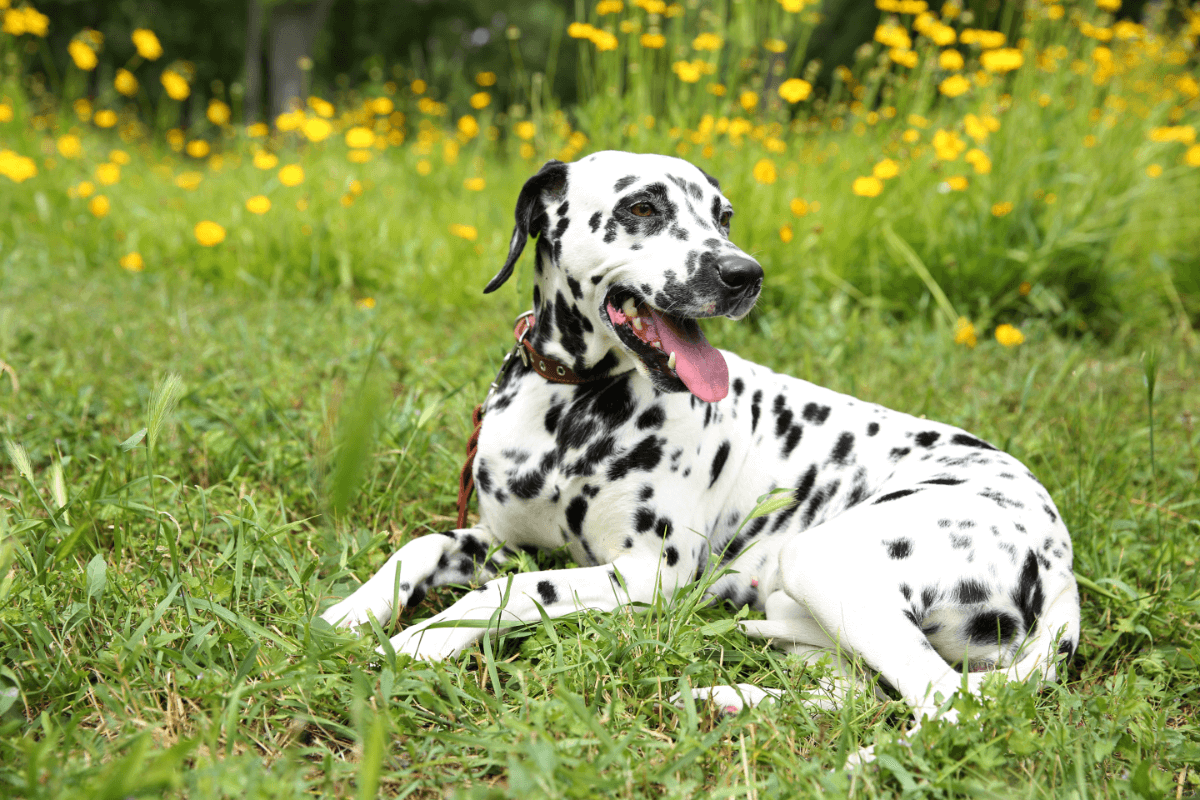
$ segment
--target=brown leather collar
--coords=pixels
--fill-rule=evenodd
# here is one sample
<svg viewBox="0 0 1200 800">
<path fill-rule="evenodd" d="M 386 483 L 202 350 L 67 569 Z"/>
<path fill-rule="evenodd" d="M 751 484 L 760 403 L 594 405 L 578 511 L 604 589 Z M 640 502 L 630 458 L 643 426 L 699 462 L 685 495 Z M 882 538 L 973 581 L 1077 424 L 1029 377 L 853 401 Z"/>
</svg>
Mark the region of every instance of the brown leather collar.
<svg viewBox="0 0 1200 800">
<path fill-rule="evenodd" d="M 525 338 L 535 325 L 534 311 L 529 311 L 517 318 L 514 330 L 514 336 L 519 346 L 518 352 L 523 362 L 546 380 L 557 383 L 574 384 L 583 384 L 595 379 L 580 378 L 571 368 L 559 360 L 540 354 Z"/>
</svg>

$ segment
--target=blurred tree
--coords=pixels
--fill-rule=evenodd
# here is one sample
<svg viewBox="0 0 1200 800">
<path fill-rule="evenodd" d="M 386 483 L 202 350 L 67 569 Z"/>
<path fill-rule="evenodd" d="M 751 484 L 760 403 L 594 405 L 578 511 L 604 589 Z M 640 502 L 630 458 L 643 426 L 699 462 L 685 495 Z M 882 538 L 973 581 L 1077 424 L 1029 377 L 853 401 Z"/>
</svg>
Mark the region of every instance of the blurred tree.
<svg viewBox="0 0 1200 800">
<path fill-rule="evenodd" d="M 335 0 L 264 0 L 268 19 L 267 29 L 269 68 L 270 120 L 300 104 L 308 94 L 307 75 L 314 67 L 312 52 L 314 42 L 324 26 Z M 253 16 L 253 6 L 259 5 L 258 0 L 250 0 Z M 256 40 L 254 46 L 247 46 L 248 53 L 258 45 Z M 257 32 L 250 30 L 252 36 Z"/>
</svg>

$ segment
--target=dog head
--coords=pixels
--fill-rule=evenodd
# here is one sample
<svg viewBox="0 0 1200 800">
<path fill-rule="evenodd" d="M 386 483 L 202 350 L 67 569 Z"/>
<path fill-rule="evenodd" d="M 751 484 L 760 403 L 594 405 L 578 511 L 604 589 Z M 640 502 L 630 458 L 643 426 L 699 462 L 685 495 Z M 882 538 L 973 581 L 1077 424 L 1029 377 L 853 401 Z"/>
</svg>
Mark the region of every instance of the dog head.
<svg viewBox="0 0 1200 800">
<path fill-rule="evenodd" d="M 632 365 L 663 391 L 688 391 L 708 402 L 719 400 L 728 393 L 728 371 L 721 353 L 709 344 L 696 321 L 708 317 L 743 318 L 761 293 L 763 268 L 729 240 L 732 205 L 722 194 L 718 182 L 687 161 L 670 157 L 609 151 L 593 154 L 572 165 L 550 160 L 522 188 L 516 205 L 516 222 L 506 263 L 484 290 L 491 293 L 509 278 L 529 236 L 537 236 L 534 346 L 553 356 L 562 351 L 580 375 L 614 372 Z"/>
</svg>

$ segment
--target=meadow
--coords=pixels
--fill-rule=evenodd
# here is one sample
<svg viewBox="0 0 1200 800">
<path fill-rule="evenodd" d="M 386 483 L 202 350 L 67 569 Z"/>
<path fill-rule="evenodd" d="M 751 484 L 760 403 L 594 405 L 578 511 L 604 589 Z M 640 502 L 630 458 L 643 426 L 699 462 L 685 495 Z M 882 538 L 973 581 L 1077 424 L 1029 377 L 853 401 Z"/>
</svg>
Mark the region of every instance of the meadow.
<svg viewBox="0 0 1200 800">
<path fill-rule="evenodd" d="M 564 22 L 563 47 L 580 47 L 580 104 L 565 109 L 521 60 L 520 31 L 511 31 L 512 73 L 461 74 L 435 61 L 310 99 L 270 125 L 243 125 L 236 95 L 188 83 L 187 53 L 164 53 L 150 29 L 136 32 L 136 59 L 114 64 L 93 32 L 75 36 L 68 72 L 37 78 L 47 17 L 0 0 L 0 704 L 0 797 L 696 797 L 1186 797 L 1200 792 L 1200 436 L 1196 325 L 1200 320 L 1200 90 L 1196 67 L 1200 14 L 1118 21 L 1115 2 L 999 4 L 996 10 L 884 0 L 875 39 L 824 85 L 801 58 L 819 8 L 801 0 L 691 4 L 603 0 Z M 813 711 L 793 697 L 732 717 L 666 700 L 688 686 L 744 682 L 802 690 L 815 676 L 736 631 L 729 609 L 704 607 L 700 588 L 670 605 L 574 616 L 492 639 L 455 662 L 427 664 L 374 653 L 386 630 L 354 638 L 315 619 L 412 535 L 451 528 L 470 410 L 484 395 L 532 290 L 528 262 L 496 296 L 480 292 L 504 259 L 518 189 L 546 158 L 569 160 L 603 148 L 680 154 L 717 177 L 737 210 L 732 238 L 765 265 L 766 290 L 749 318 L 705 327 L 714 344 L 819 384 L 968 429 L 1020 457 L 1048 487 L 1073 535 L 1084 612 L 1080 652 L 1057 686 L 994 685 L 985 698 L 955 701 L 976 720 L 953 727 L 932 723 L 905 746 L 906 706 L 861 696 L 839 711 Z M 453 601 L 449 589 L 404 612 L 402 625 Z M 846 772 L 845 757 L 875 742 L 876 765 Z M 562 567 L 568 557 L 551 552 L 537 562 Z"/>
</svg>

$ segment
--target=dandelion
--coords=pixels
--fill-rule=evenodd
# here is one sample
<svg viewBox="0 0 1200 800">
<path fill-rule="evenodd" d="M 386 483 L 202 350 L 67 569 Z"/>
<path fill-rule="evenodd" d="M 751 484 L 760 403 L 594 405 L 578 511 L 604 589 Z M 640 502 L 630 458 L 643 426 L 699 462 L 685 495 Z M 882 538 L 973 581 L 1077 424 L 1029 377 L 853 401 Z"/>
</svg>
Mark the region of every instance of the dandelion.
<svg viewBox="0 0 1200 800">
<path fill-rule="evenodd" d="M 1022 52 L 1014 48 L 1003 48 L 983 52 L 980 57 L 980 62 L 984 69 L 990 72 L 1004 73 L 1019 69 L 1023 64 L 1023 57 Z"/>
<path fill-rule="evenodd" d="M 1102 10 L 1115 13 L 1115 12 L 1120 10 L 1121 4 L 1121 0 L 1096 0 L 1096 6 Z"/>
<path fill-rule="evenodd" d="M 174 180 L 175 185 L 187 191 L 194 191 L 200 184 L 203 180 L 203 174 L 197 171 L 192 170 L 180 173 Z"/>
<path fill-rule="evenodd" d="M 147 29 L 137 29 L 132 32 L 131 37 L 137 51 L 138 55 L 147 60 L 152 61 L 157 60 L 163 53 L 162 47 L 158 39 L 154 33 Z"/>
<path fill-rule="evenodd" d="M 624 8 L 624 4 L 622 0 L 601 0 L 597 3 L 595 11 L 598 16 L 604 16 L 609 14 L 620 13 Z"/>
<path fill-rule="evenodd" d="M 1184 160 L 1187 165 L 1194 167 L 1200 167 L 1200 144 L 1190 146 L 1184 155 Z"/>
<path fill-rule="evenodd" d="M 385 116 L 391 114 L 394 110 L 395 106 L 393 101 L 388 97 L 379 97 L 369 101 L 369 105 L 374 114 L 381 116 Z"/>
<path fill-rule="evenodd" d="M 966 147 L 966 143 L 961 140 L 955 132 L 939 129 L 934 135 L 932 142 L 937 158 L 943 161 L 956 161 Z"/>
<path fill-rule="evenodd" d="M 290 187 L 294 187 L 302 183 L 305 179 L 305 175 L 301 166 L 297 164 L 291 164 L 283 167 L 278 174 L 278 178 L 283 185 Z"/>
<path fill-rule="evenodd" d="M 97 218 L 103 218 L 108 214 L 111 208 L 111 204 L 107 197 L 103 195 L 96 195 L 88 204 L 89 211 Z"/>
<path fill-rule="evenodd" d="M 104 163 L 97 167 L 95 172 L 95 176 L 98 182 L 103 185 L 112 185 L 118 182 L 120 178 L 120 167 L 114 163 Z"/>
<path fill-rule="evenodd" d="M 973 148 L 966 153 L 965 158 L 966 162 L 972 165 L 977 174 L 990 174 L 992 167 L 992 163 L 989 157 L 982 151 L 977 148 Z"/>
<path fill-rule="evenodd" d="M 419 159 L 415 166 L 417 173 L 422 176 L 428 176 L 432 170 L 432 166 L 429 160 L 425 159 Z"/>
<path fill-rule="evenodd" d="M 267 213 L 271 207 L 271 201 L 265 195 L 256 195 L 247 200 L 245 206 L 250 212 L 260 216 Z"/>
<path fill-rule="evenodd" d="M 476 119 L 471 115 L 465 115 L 458 120 L 457 126 L 459 131 L 468 138 L 473 138 L 479 134 L 480 127 Z"/>
<path fill-rule="evenodd" d="M 365 297 L 357 300 L 355 303 L 356 308 L 363 310 L 369 310 L 375 308 L 376 302 L 373 297 Z"/>
<path fill-rule="evenodd" d="M 956 320 L 954 339 L 955 344 L 964 345 L 970 348 L 974 348 L 977 343 L 977 339 L 975 326 L 965 317 L 960 317 Z"/>
<path fill-rule="evenodd" d="M 89 71 L 93 70 L 96 66 L 98 62 L 96 52 L 87 44 L 78 38 L 69 43 L 68 48 L 68 52 L 77 67 L 82 70 Z"/>
<path fill-rule="evenodd" d="M 792 78 L 783 82 L 778 89 L 779 96 L 790 103 L 797 103 L 806 99 L 811 95 L 812 89 L 811 83 L 802 79 L 796 78 Z"/>
<path fill-rule="evenodd" d="M 808 215 L 813 210 L 808 202 L 800 198 L 794 198 L 789 205 L 791 212 L 798 217 L 802 217 Z"/>
<path fill-rule="evenodd" d="M 919 58 L 916 51 L 894 48 L 889 51 L 889 58 L 894 62 L 902 66 L 910 68 L 914 68 L 918 65 Z"/>
<path fill-rule="evenodd" d="M 364 188 L 362 182 L 356 179 L 351 181 L 347 189 L 348 193 L 355 197 L 357 197 L 363 194 Z"/>
<path fill-rule="evenodd" d="M 784 224 L 779 231 L 779 236 L 782 242 L 786 244 L 792 241 L 794 236 L 793 227 L 789 224 Z"/>
<path fill-rule="evenodd" d="M 992 204 L 991 213 L 996 217 L 1003 217 L 1010 213 L 1013 209 L 1013 203 L 1008 201 Z"/>
<path fill-rule="evenodd" d="M 333 105 L 319 97 L 312 96 L 307 99 L 308 106 L 320 117 L 326 119 L 333 117 L 336 111 Z"/>
<path fill-rule="evenodd" d="M 1028 281 L 1024 281 L 1019 284 L 1018 290 L 1018 294 L 1023 297 L 1028 296 L 1032 289 L 1032 284 Z"/>
<path fill-rule="evenodd" d="M 117 113 L 109 109 L 104 109 L 95 114 L 93 121 L 98 127 L 106 129 L 115 126 L 118 120 Z"/>
<path fill-rule="evenodd" d="M 204 140 L 193 140 L 188 142 L 185 149 L 187 154 L 195 159 L 203 158 L 209 154 L 210 150 L 210 146 L 208 142 Z"/>
<path fill-rule="evenodd" d="M 759 102 L 759 98 L 758 94 L 752 91 L 743 91 L 739 98 L 740 105 L 748 112 L 756 108 Z"/>
<path fill-rule="evenodd" d="M 373 131 L 368 128 L 360 126 L 349 128 L 345 135 L 345 142 L 348 147 L 353 148 L 367 148 L 372 146 L 375 141 L 375 135 Z"/>
<path fill-rule="evenodd" d="M 449 231 L 451 235 L 473 242 L 478 238 L 478 233 L 475 227 L 469 225 L 454 223 L 449 226 Z"/>
<path fill-rule="evenodd" d="M 70 159 L 80 158 L 82 151 L 82 146 L 79 138 L 72 134 L 66 134 L 58 138 L 56 142 L 56 147 L 59 153 L 63 158 Z"/>
<path fill-rule="evenodd" d="M 479 92 L 472 95 L 469 101 L 471 107 L 477 110 L 481 110 L 489 105 L 491 101 L 491 96 L 486 92 Z"/>
<path fill-rule="evenodd" d="M 229 105 L 218 99 L 210 99 L 205 115 L 212 124 L 220 126 L 227 124 L 231 117 L 231 110 Z"/>
<path fill-rule="evenodd" d="M 32 177 L 36 176 L 38 171 L 35 163 L 31 158 L 20 155 L 10 150 L 0 150 L 0 174 L 4 175 L 14 182 L 19 184 Z"/>
<path fill-rule="evenodd" d="M 963 191 L 968 187 L 969 183 L 968 179 L 965 176 L 959 175 L 947 177 L 945 183 L 948 189 L 954 191 Z"/>
<path fill-rule="evenodd" d="M 327 138 L 332 132 L 332 126 L 326 119 L 319 117 L 306 119 L 301 127 L 302 132 L 307 139 L 312 142 L 320 142 Z"/>
<path fill-rule="evenodd" d="M 1009 324 L 1005 323 L 998 326 L 995 331 L 995 339 L 1002 345 L 1007 348 L 1016 347 L 1026 340 L 1020 330 Z"/>
<path fill-rule="evenodd" d="M 212 247 L 224 241 L 226 234 L 225 229 L 217 223 L 209 220 L 205 220 L 196 224 L 193 231 L 195 237 L 199 244 L 205 247 Z"/>
<path fill-rule="evenodd" d="M 783 39 L 770 38 L 763 41 L 763 47 L 769 52 L 778 54 L 786 52 L 787 44 Z"/>
<path fill-rule="evenodd" d="M 777 177 L 776 169 L 772 160 L 763 158 L 759 160 L 755 165 L 753 169 L 753 175 L 756 181 L 763 184 L 771 184 L 775 182 Z"/>
<path fill-rule="evenodd" d="M 352 163 L 363 164 L 369 162 L 373 156 L 372 151 L 365 149 L 354 149 L 348 152 L 347 157 Z"/>
<path fill-rule="evenodd" d="M 873 172 L 874 177 L 883 180 L 889 179 L 896 176 L 899 171 L 899 164 L 890 158 L 886 158 L 874 165 Z"/>
<path fill-rule="evenodd" d="M 124 269 L 131 272 L 140 272 L 144 270 L 144 260 L 140 253 L 136 251 L 132 251 L 119 259 L 118 263 Z"/>
<path fill-rule="evenodd" d="M 852 190 L 855 195 L 866 197 L 876 197 L 882 192 L 883 186 L 883 181 L 874 176 L 860 176 L 853 181 Z"/>
<path fill-rule="evenodd" d="M 656 33 L 646 33 L 641 35 L 639 40 L 641 45 L 648 49 L 660 49 L 666 46 L 666 38 L 662 34 Z"/>
<path fill-rule="evenodd" d="M 427 88 L 427 85 L 425 81 L 420 79 L 416 79 L 410 83 L 410 90 L 416 95 L 424 94 Z"/>
<path fill-rule="evenodd" d="M 964 65 L 964 60 L 961 54 L 956 50 L 948 49 L 942 51 L 939 55 L 938 63 L 943 70 L 950 71 L 957 71 L 962 69 Z"/>
<path fill-rule="evenodd" d="M 137 94 L 139 87 L 139 83 L 136 77 L 128 70 L 122 68 L 118 70 L 114 79 L 114 88 L 121 94 L 127 97 L 132 97 Z"/>
<path fill-rule="evenodd" d="M 266 137 L 269 133 L 269 127 L 266 123 L 260 122 L 251 125 L 246 128 L 246 135 L 252 138 L 261 138 Z"/>
<path fill-rule="evenodd" d="M 521 139 L 527 141 L 533 139 L 536 134 L 536 127 L 533 122 L 523 121 L 516 125 L 515 130 L 517 136 Z"/>
<path fill-rule="evenodd" d="M 723 46 L 723 40 L 721 36 L 714 33 L 706 32 L 699 35 L 693 40 L 692 45 L 693 49 L 700 51 L 717 51 Z"/>
<path fill-rule="evenodd" d="M 952 75 L 943 80 L 939 85 L 939 92 L 947 97 L 954 98 L 959 96 L 969 91 L 971 85 L 969 79 L 961 75 Z"/>
<path fill-rule="evenodd" d="M 964 118 L 964 128 L 967 134 L 978 143 L 982 143 L 986 141 L 990 132 L 988 126 L 984 123 L 982 119 L 969 112 Z"/>
<path fill-rule="evenodd" d="M 680 80 L 686 83 L 694 83 L 698 82 L 702 74 L 700 68 L 697 63 L 684 61 L 678 61 L 672 64 L 672 70 L 676 73 Z"/>
<path fill-rule="evenodd" d="M 14 114 L 13 113 L 12 106 L 4 102 L 0 102 L 0 122 L 10 122 L 13 118 Z"/>
<path fill-rule="evenodd" d="M 264 171 L 272 169 L 277 165 L 278 161 L 277 156 L 264 150 L 256 150 L 253 156 L 253 163 L 255 167 Z"/>
<path fill-rule="evenodd" d="M 464 181 L 464 187 L 471 191 L 483 191 L 486 187 L 486 183 L 485 178 L 477 177 L 475 178 L 471 178 Z"/>
<path fill-rule="evenodd" d="M 1163 168 L 1160 164 L 1154 163 L 1146 167 L 1145 174 L 1151 178 L 1156 178 L 1162 175 Z"/>
<path fill-rule="evenodd" d="M 75 195 L 81 198 L 86 198 L 91 196 L 95 191 L 95 185 L 90 181 L 85 180 L 73 187 Z"/>
<path fill-rule="evenodd" d="M 478 73 L 475 77 L 476 83 L 482 87 L 489 87 L 495 85 L 497 81 L 497 76 L 495 72 L 488 71 L 484 71 Z M 391 113 L 389 108 L 389 112 L 382 112 L 385 113 Z"/>
<path fill-rule="evenodd" d="M 177 72 L 168 69 L 163 72 L 160 79 L 163 86 L 170 98 L 177 101 L 185 100 L 190 95 L 190 88 L 186 79 Z"/>
</svg>

